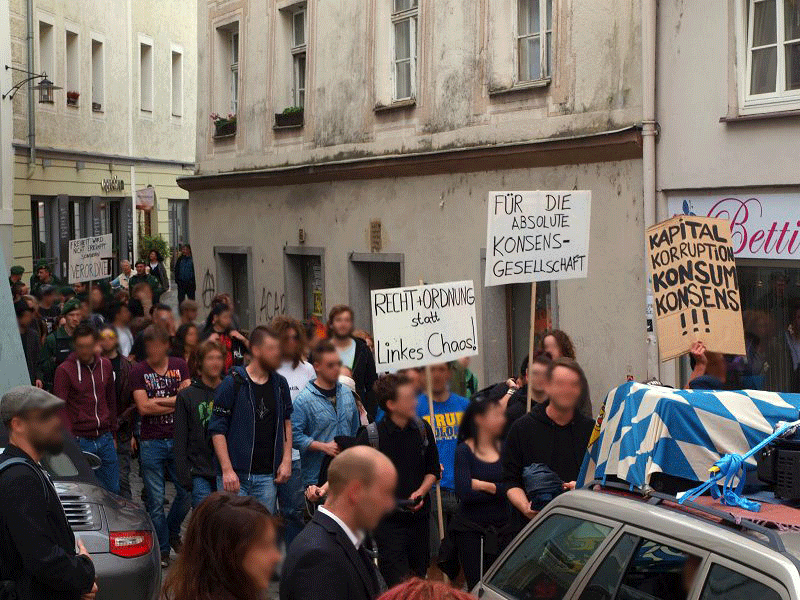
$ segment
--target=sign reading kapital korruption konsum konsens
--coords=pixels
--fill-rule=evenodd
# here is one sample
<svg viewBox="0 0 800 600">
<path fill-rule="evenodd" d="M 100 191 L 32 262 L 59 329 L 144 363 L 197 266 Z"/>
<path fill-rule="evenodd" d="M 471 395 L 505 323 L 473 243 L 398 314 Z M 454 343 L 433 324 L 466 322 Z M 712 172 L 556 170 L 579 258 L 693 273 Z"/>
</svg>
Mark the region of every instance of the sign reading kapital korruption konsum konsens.
<svg viewBox="0 0 800 600">
<path fill-rule="evenodd" d="M 670 215 L 705 216 L 729 220 L 731 227 L 731 239 L 734 255 L 738 258 L 781 259 L 800 258 L 800 193 L 759 193 L 735 191 L 737 192 L 675 194 L 670 196 L 668 207 Z"/>
</svg>

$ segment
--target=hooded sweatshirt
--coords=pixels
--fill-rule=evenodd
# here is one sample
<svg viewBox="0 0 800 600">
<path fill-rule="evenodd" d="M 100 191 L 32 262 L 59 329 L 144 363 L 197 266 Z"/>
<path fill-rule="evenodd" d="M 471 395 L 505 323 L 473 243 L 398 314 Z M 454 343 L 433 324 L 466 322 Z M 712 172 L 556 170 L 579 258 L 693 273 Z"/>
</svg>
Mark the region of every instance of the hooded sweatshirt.
<svg viewBox="0 0 800 600">
<path fill-rule="evenodd" d="M 178 483 L 187 489 L 191 489 L 192 477 L 215 478 L 217 473 L 214 454 L 207 431 L 216 390 L 204 384 L 200 378 L 196 378 L 188 388 L 180 391 L 177 395 L 175 410 L 174 453 Z"/>
<path fill-rule="evenodd" d="M 115 431 L 117 426 L 115 387 L 115 380 L 111 363 L 107 358 L 96 356 L 91 365 L 82 364 L 78 359 L 76 353 L 72 352 L 56 369 L 53 394 L 65 401 L 64 414 L 66 423 L 73 435 L 80 437 L 96 438 L 106 433 Z"/>
</svg>

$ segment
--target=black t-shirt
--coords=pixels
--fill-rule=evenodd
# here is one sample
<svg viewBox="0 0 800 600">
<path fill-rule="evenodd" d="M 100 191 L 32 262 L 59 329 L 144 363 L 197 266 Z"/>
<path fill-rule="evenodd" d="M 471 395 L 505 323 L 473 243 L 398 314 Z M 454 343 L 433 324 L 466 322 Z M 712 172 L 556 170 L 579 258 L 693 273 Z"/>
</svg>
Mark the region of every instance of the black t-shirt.
<svg viewBox="0 0 800 600">
<path fill-rule="evenodd" d="M 47 327 L 47 334 L 51 333 L 57 329 L 61 310 L 59 305 L 54 304 L 49 308 L 39 307 L 39 313 Z"/>
<path fill-rule="evenodd" d="M 312 385 L 331 402 L 335 407 L 336 401 L 336 386 L 330 389 L 326 389 L 319 386 L 316 383 L 312 382 Z"/>
<path fill-rule="evenodd" d="M 252 387 L 255 413 L 255 431 L 251 473 L 263 475 L 273 474 L 274 470 L 276 423 L 276 402 L 272 379 L 262 385 L 251 383 Z"/>
</svg>

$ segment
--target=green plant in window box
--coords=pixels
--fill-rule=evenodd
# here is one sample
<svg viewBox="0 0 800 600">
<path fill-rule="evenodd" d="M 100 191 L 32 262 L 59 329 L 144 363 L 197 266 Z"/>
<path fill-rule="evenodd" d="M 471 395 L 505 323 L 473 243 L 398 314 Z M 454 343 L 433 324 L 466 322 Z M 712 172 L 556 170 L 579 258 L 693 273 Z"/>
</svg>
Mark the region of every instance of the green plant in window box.
<svg viewBox="0 0 800 600">
<path fill-rule="evenodd" d="M 228 114 L 226 118 L 216 113 L 211 113 L 210 117 L 215 126 L 215 137 L 226 137 L 235 135 L 237 126 L 237 118 L 235 114 Z"/>
<path fill-rule="evenodd" d="M 304 121 L 304 108 L 300 106 L 291 106 L 286 108 L 280 113 L 275 113 L 275 127 L 298 127 L 303 125 Z"/>
</svg>

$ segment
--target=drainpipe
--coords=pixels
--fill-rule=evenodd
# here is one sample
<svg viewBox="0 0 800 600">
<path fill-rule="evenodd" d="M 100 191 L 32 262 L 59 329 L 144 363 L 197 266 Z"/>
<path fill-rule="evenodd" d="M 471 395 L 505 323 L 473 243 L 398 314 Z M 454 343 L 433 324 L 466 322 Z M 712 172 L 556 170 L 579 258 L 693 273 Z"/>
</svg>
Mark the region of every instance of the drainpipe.
<svg viewBox="0 0 800 600">
<path fill-rule="evenodd" d="M 29 149 L 29 165 L 34 166 L 36 156 L 35 139 L 35 117 L 34 82 L 32 79 L 28 81 L 27 88 L 28 137 Z M 29 73 L 34 73 L 34 25 L 33 0 L 27 0 L 27 69 Z"/>
<path fill-rule="evenodd" d="M 656 46 L 657 0 L 642 0 L 642 76 L 643 80 L 642 103 L 643 185 L 643 215 L 645 230 L 656 223 L 656 161 L 655 146 L 657 133 L 656 110 L 656 62 L 657 50 Z M 653 332 L 647 332 L 647 378 L 660 378 L 660 364 L 658 354 L 658 345 L 655 329 L 655 319 L 653 315 Z M 652 313 L 651 283 L 646 262 L 645 263 L 646 300 Z M 645 258 L 647 254 L 645 246 Z"/>
</svg>

